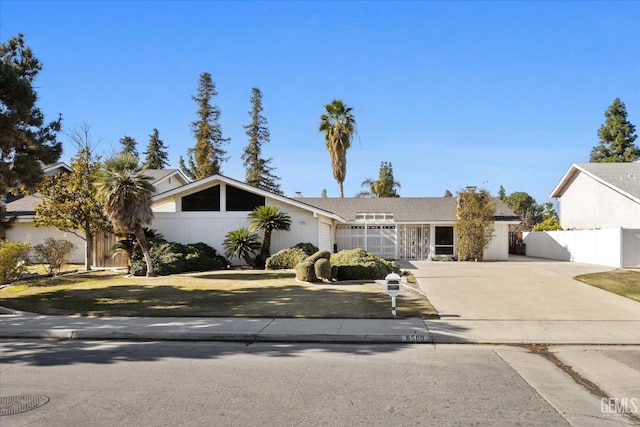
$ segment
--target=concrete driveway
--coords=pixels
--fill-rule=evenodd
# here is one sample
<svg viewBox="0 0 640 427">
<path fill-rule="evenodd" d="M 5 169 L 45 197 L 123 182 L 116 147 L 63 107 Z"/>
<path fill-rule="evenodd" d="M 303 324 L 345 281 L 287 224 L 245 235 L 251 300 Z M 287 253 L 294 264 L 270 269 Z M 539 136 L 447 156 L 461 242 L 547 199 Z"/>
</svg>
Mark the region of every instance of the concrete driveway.
<svg viewBox="0 0 640 427">
<path fill-rule="evenodd" d="M 507 262 L 449 262 L 419 261 L 403 262 L 401 267 L 412 271 L 421 287 L 438 311 L 442 319 L 484 320 L 640 320 L 640 303 L 571 279 L 577 275 L 612 270 L 611 267 L 546 260 L 524 257 L 513 257 Z"/>
</svg>

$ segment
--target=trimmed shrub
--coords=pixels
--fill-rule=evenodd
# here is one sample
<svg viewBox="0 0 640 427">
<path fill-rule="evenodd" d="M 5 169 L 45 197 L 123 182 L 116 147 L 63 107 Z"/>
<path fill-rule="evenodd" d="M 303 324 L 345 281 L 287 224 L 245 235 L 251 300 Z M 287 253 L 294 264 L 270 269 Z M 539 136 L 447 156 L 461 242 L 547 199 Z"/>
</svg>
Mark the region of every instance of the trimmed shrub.
<svg viewBox="0 0 640 427">
<path fill-rule="evenodd" d="M 321 258 L 315 262 L 314 267 L 314 271 L 317 278 L 327 280 L 331 279 L 332 266 L 329 260 L 325 258 Z"/>
<path fill-rule="evenodd" d="M 305 252 L 305 256 L 310 256 L 315 253 L 319 250 L 316 246 L 311 243 L 299 243 L 294 246 L 294 248 L 301 249 Z"/>
<path fill-rule="evenodd" d="M 10 242 L 4 240 L 0 240 L 0 286 L 11 282 L 19 278 L 21 274 L 26 273 L 26 265 L 31 247 L 29 243 Z"/>
<path fill-rule="evenodd" d="M 272 270 L 293 269 L 299 263 L 305 260 L 308 255 L 300 248 L 295 247 L 284 249 L 271 256 L 267 259 L 265 268 L 268 270 Z"/>
<path fill-rule="evenodd" d="M 295 266 L 296 278 L 301 281 L 311 282 L 315 282 L 318 280 L 315 274 L 314 265 L 313 263 L 305 261 L 299 263 Z"/>
<path fill-rule="evenodd" d="M 197 243 L 185 245 L 186 271 L 206 271 L 223 268 L 228 264 L 225 258 L 217 254 L 217 251 L 211 246 L 201 242 Z"/>
<path fill-rule="evenodd" d="M 34 245 L 34 253 L 37 260 L 42 263 L 47 265 L 47 270 L 48 274 L 54 275 L 58 274 L 63 266 L 68 260 L 72 252 L 77 247 L 73 243 L 63 239 L 55 239 L 50 237 L 45 240 L 43 244 Z"/>
<path fill-rule="evenodd" d="M 384 279 L 389 273 L 400 273 L 400 270 L 396 263 L 379 258 L 370 253 L 359 248 L 359 249 L 341 251 L 331 256 L 331 263 L 337 267 L 337 272 L 334 277 L 338 280 L 373 280 Z"/>
<path fill-rule="evenodd" d="M 331 256 L 330 252 L 325 250 L 319 250 L 305 259 L 305 261 L 309 262 L 314 263 L 320 259 L 325 259 L 330 260 Z"/>
</svg>

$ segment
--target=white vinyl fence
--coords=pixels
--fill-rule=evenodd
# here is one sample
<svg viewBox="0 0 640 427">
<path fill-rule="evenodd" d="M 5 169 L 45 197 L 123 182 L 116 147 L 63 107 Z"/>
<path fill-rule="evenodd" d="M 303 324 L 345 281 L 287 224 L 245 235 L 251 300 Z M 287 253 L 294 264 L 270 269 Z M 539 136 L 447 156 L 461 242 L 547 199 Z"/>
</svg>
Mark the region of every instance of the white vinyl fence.
<svg viewBox="0 0 640 427">
<path fill-rule="evenodd" d="M 532 232 L 524 233 L 524 241 L 527 256 L 616 267 L 623 268 L 640 268 L 640 229 L 607 228 L 607 229 L 576 230 L 558 231 Z"/>
</svg>

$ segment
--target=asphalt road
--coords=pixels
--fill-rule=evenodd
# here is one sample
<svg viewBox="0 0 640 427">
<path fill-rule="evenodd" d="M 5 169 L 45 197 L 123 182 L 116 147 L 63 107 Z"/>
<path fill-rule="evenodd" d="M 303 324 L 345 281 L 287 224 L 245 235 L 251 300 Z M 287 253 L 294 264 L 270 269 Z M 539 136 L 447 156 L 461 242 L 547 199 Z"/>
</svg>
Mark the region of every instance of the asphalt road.
<svg viewBox="0 0 640 427">
<path fill-rule="evenodd" d="M 50 401 L 37 409 L 0 417 L 2 427 L 36 425 L 59 426 L 207 426 L 362 425 L 517 426 L 630 425 L 633 421 L 610 410 L 603 411 L 600 398 L 591 394 L 546 359 L 522 347 L 467 345 L 380 345 L 258 344 L 196 342 L 149 342 L 0 340 L 0 398 L 28 395 L 46 396 Z M 631 366 L 637 366 L 640 350 L 607 349 Z"/>
</svg>

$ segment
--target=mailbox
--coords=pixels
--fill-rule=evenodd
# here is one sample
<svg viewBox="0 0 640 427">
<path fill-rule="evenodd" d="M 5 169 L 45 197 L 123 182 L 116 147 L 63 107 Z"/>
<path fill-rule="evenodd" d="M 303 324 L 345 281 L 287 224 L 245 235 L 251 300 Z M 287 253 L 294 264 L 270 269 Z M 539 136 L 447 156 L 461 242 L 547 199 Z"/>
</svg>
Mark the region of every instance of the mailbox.
<svg viewBox="0 0 640 427">
<path fill-rule="evenodd" d="M 398 274 L 391 273 L 385 277 L 385 289 L 387 294 L 391 296 L 392 302 L 392 314 L 395 318 L 396 314 L 396 298 L 399 294 L 401 290 L 401 278 Z"/>
<path fill-rule="evenodd" d="M 391 273 L 385 277 L 386 293 L 392 296 L 396 296 L 400 293 L 401 289 L 401 278 L 398 274 Z"/>
</svg>

